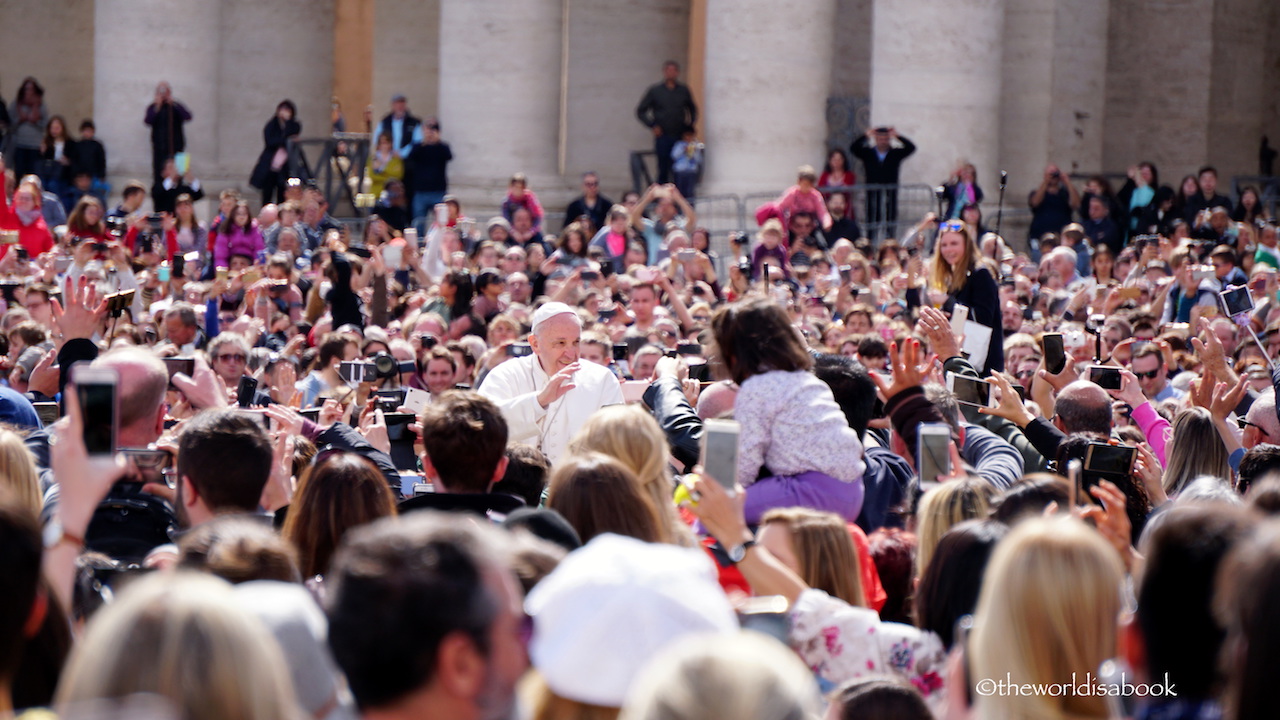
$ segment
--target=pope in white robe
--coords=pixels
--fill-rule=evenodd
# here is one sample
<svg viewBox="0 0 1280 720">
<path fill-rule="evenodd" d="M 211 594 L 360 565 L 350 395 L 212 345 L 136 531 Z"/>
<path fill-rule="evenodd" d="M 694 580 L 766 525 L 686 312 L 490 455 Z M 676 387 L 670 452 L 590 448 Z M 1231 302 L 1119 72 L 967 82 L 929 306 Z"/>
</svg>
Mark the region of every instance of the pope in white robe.
<svg viewBox="0 0 1280 720">
<path fill-rule="evenodd" d="M 620 383 L 608 369 L 595 363 L 578 361 L 582 321 L 567 304 L 552 302 L 544 305 L 534 313 L 529 343 L 533 351 L 531 355 L 507 360 L 489 373 L 478 391 L 500 407 L 509 426 L 509 441 L 525 443 L 540 449 L 554 465 L 564 454 L 571 439 L 591 415 L 603 406 L 623 403 Z"/>
</svg>

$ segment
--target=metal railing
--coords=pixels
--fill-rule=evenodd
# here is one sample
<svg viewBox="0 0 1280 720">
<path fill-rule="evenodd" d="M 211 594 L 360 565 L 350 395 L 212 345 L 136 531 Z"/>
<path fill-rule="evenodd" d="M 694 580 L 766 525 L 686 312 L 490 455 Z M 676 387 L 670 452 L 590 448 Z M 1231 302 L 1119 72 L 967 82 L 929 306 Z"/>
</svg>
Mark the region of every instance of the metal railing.
<svg viewBox="0 0 1280 720">
<path fill-rule="evenodd" d="M 330 205 L 330 215 L 363 218 L 369 211 L 356 203 L 356 195 L 364 191 L 365 174 L 370 148 L 371 135 L 363 133 L 335 133 L 330 137 L 293 140 L 289 142 L 287 167 L 291 176 L 316 183 Z"/>
</svg>

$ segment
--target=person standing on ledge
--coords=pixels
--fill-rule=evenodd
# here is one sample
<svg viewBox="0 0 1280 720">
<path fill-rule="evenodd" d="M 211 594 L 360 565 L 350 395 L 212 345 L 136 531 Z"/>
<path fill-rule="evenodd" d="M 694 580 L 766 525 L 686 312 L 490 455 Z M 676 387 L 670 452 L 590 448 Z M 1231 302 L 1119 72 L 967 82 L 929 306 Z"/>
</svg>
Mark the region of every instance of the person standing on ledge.
<svg viewBox="0 0 1280 720">
<path fill-rule="evenodd" d="M 166 162 L 178 153 L 185 151 L 184 124 L 192 120 L 192 113 L 184 105 L 173 99 L 170 85 L 166 82 L 162 82 L 157 85 L 153 104 L 148 106 L 144 120 L 147 125 L 151 126 L 151 141 L 153 153 L 153 184 L 160 184 Z"/>
<path fill-rule="evenodd" d="M 896 186 L 899 182 L 899 173 L 902 162 L 916 151 L 916 146 L 908 139 L 899 135 L 894 127 L 879 126 L 868 130 L 865 135 L 855 140 L 851 146 L 851 153 L 864 164 L 864 181 L 870 185 L 885 185 Z M 869 231 L 881 237 L 894 236 L 895 232 L 893 227 L 897 219 L 897 192 L 896 188 L 869 190 L 866 194 L 866 222 Z M 884 229 L 878 232 L 874 228 L 878 225 Z"/>
<path fill-rule="evenodd" d="M 663 64 L 663 81 L 649 87 L 636 109 L 636 115 L 640 122 L 651 129 L 654 135 L 654 148 L 657 155 L 658 169 L 657 184 L 673 183 L 672 168 L 673 161 L 671 154 L 685 127 L 692 127 L 696 125 L 698 110 L 688 86 L 678 81 L 680 65 L 672 59 Z"/>
</svg>

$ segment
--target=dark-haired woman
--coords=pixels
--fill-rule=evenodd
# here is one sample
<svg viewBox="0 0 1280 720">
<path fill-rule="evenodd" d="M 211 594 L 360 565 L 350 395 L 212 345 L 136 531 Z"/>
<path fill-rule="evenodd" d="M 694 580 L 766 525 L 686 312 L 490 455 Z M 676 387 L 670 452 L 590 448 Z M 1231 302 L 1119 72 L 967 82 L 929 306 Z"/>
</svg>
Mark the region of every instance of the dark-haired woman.
<svg viewBox="0 0 1280 720">
<path fill-rule="evenodd" d="M 44 89 L 33 77 L 27 77 L 22 82 L 12 105 L 9 109 L 10 123 L 6 141 L 12 150 L 12 164 L 16 178 L 20 179 L 24 176 L 35 172 L 37 162 L 40 158 L 40 150 L 49 116 L 44 100 Z"/>
<path fill-rule="evenodd" d="M 275 114 L 264 127 L 263 134 L 265 146 L 252 173 L 250 184 L 262 191 L 262 204 L 265 205 L 277 198 L 281 203 L 284 199 L 284 184 L 287 174 L 286 166 L 288 157 L 287 142 L 301 133 L 301 125 L 296 119 L 297 111 L 296 106 L 290 99 L 285 99 L 277 107 Z"/>
<path fill-rule="evenodd" d="M 753 524 L 769 509 L 783 507 L 805 507 L 833 512 L 851 521 L 856 519 L 863 503 L 863 472 L 862 447 L 855 432 L 850 429 L 828 386 L 809 372 L 813 361 L 785 309 L 770 299 L 756 298 L 722 308 L 711 320 L 719 355 L 731 378 L 739 385 L 734 416 L 740 426 L 737 482 L 747 489 L 745 512 Z"/>
</svg>

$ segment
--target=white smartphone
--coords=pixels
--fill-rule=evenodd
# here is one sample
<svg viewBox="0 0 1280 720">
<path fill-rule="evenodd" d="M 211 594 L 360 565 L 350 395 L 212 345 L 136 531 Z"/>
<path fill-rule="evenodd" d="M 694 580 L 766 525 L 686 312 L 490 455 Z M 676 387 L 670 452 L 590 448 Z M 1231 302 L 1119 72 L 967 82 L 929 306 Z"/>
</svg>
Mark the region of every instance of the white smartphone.
<svg viewBox="0 0 1280 720">
<path fill-rule="evenodd" d="M 968 319 L 969 309 L 967 306 L 960 304 L 954 304 L 951 316 L 951 329 L 954 336 L 959 337 L 964 335 L 965 324 Z"/>
<path fill-rule="evenodd" d="M 632 380 L 622 382 L 622 393 L 625 403 L 637 403 L 642 401 L 643 395 L 650 385 L 650 381 L 646 380 Z"/>
<path fill-rule="evenodd" d="M 735 420 L 709 419 L 704 422 L 701 453 L 701 464 L 705 473 L 730 490 L 735 486 L 738 468 L 738 443 L 740 432 L 740 424 Z"/>
<path fill-rule="evenodd" d="M 409 411 L 416 415 L 420 415 L 430 401 L 430 392 L 416 388 L 406 387 L 406 394 L 403 407 Z"/>
<path fill-rule="evenodd" d="M 382 253 L 385 266 L 388 270 L 394 272 L 401 268 L 404 246 L 393 244 L 389 244 L 383 247 Z"/>
<path fill-rule="evenodd" d="M 951 440 L 951 429 L 947 423 L 919 423 L 917 437 L 917 452 L 916 465 L 920 482 L 936 482 L 939 476 L 949 475 L 951 471 L 949 444 Z"/>
<path fill-rule="evenodd" d="M 991 407 L 990 393 L 991 385 L 981 379 L 966 375 L 960 375 L 953 372 L 946 372 L 946 388 L 952 392 L 960 403 L 978 407 Z"/>
</svg>

